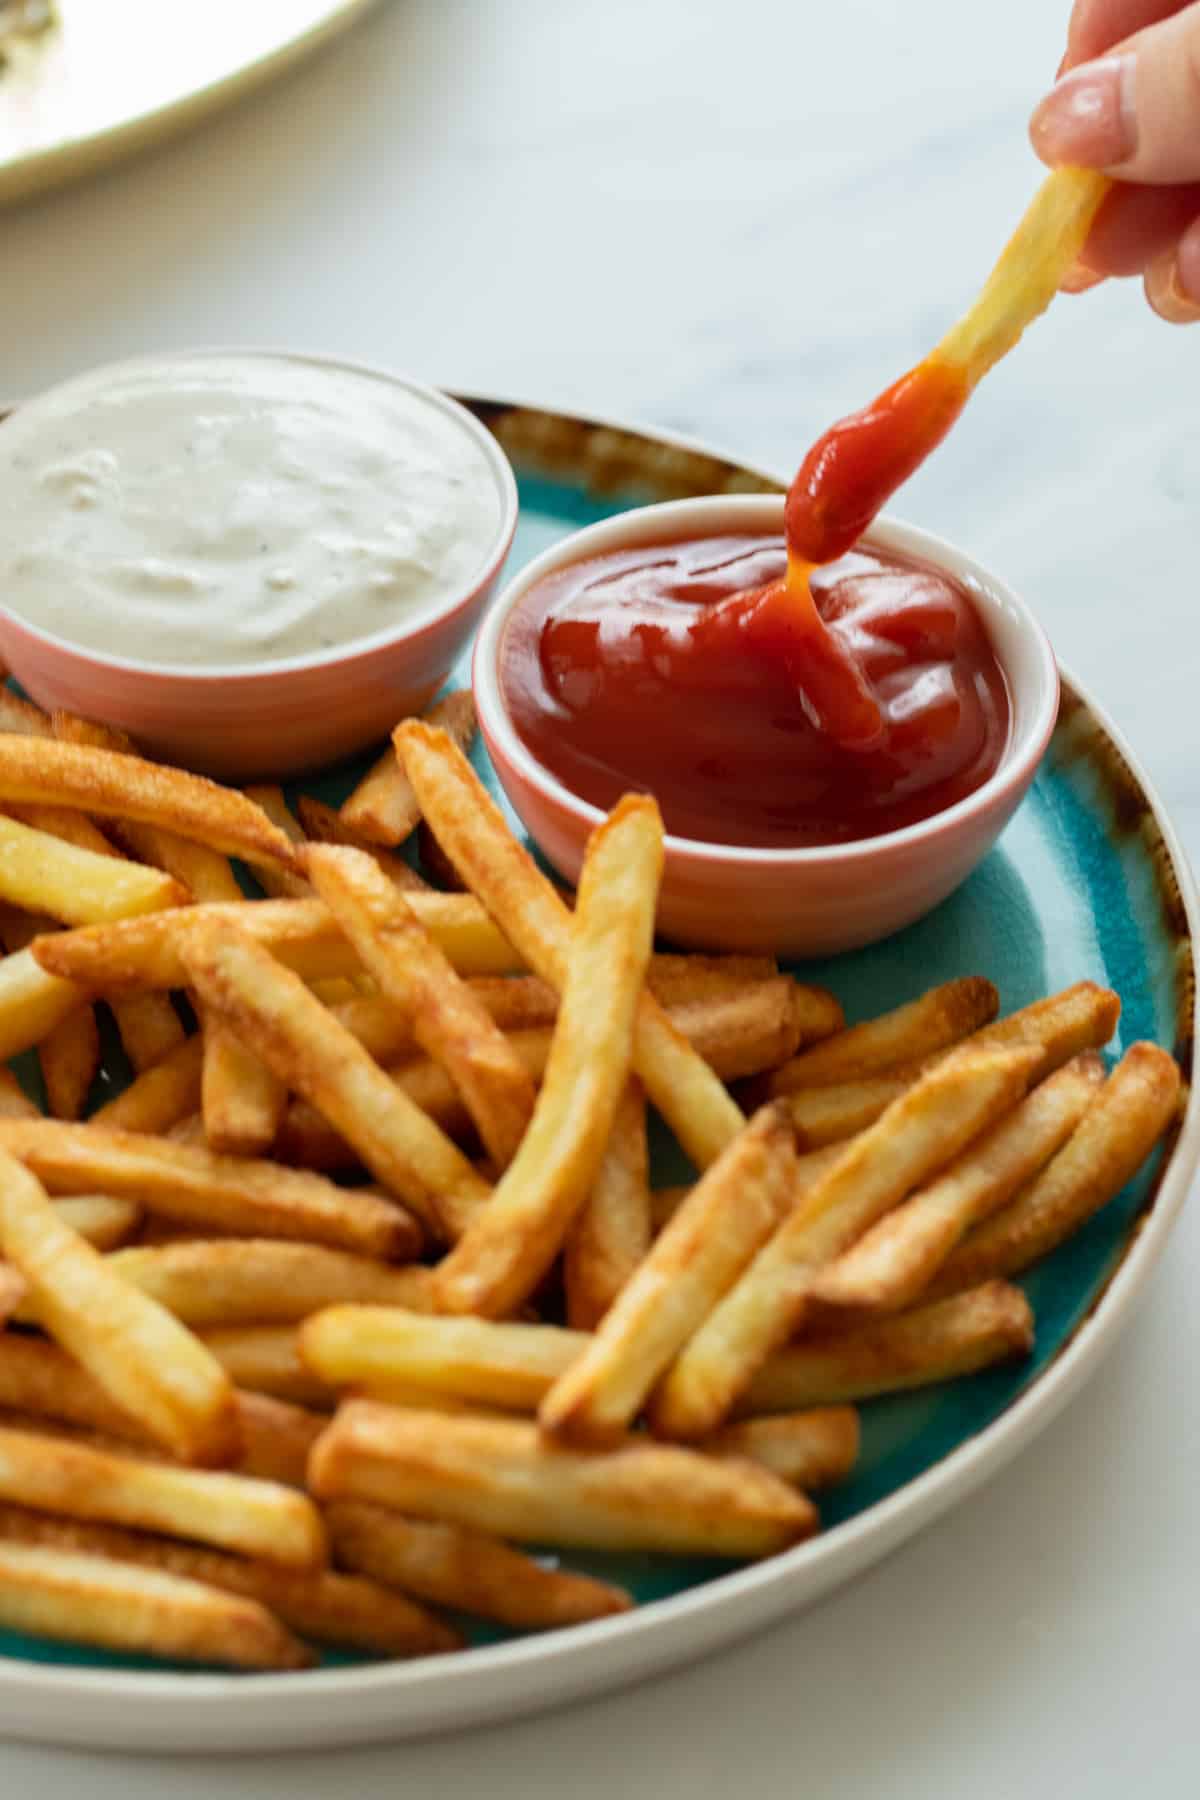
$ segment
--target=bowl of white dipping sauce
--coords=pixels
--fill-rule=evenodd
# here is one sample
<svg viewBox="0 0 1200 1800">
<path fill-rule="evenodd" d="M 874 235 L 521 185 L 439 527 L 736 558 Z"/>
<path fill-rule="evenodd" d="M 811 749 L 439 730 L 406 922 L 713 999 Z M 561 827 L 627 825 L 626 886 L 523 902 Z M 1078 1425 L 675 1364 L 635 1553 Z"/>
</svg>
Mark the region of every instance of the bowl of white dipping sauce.
<svg viewBox="0 0 1200 1800">
<path fill-rule="evenodd" d="M 516 528 L 517 496 L 512 470 L 495 440 L 467 410 L 432 388 L 358 364 L 286 353 L 203 351 L 159 354 L 95 370 L 24 403 L 0 425 L 0 652 L 32 699 L 124 729 L 152 754 L 227 778 L 297 774 L 361 750 L 429 700 L 444 680 L 490 595 Z"/>
</svg>

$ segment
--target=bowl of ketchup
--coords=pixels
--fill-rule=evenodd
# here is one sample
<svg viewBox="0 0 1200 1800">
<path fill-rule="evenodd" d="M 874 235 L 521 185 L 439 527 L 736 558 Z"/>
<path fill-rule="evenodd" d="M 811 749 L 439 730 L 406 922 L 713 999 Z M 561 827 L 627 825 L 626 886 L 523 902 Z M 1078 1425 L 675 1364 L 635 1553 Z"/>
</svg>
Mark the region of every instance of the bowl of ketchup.
<svg viewBox="0 0 1200 1800">
<path fill-rule="evenodd" d="M 654 793 L 668 834 L 658 927 L 682 945 L 796 956 L 829 954 L 875 941 L 922 917 L 961 883 L 989 850 L 1025 794 L 1054 728 L 1060 688 L 1049 641 L 1025 605 L 1006 585 L 949 544 L 915 528 L 880 518 L 845 556 L 810 573 L 807 621 L 787 583 L 783 496 L 713 496 L 646 507 L 592 525 L 540 555 L 511 582 L 485 617 L 474 655 L 474 687 L 481 728 L 504 791 L 549 861 L 570 881 L 576 879 L 589 833 L 625 791 Z"/>
</svg>

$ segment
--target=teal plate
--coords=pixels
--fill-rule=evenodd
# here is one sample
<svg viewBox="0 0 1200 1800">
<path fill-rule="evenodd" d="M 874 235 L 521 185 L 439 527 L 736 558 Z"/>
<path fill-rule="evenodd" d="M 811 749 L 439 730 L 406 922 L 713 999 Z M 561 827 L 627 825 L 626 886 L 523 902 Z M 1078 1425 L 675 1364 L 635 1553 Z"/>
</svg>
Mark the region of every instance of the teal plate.
<svg viewBox="0 0 1200 1800">
<path fill-rule="evenodd" d="M 534 1709 L 684 1661 L 813 1599 L 871 1562 L 969 1490 L 1017 1451 L 1080 1384 L 1130 1309 L 1185 1197 L 1200 1138 L 1194 1101 L 1176 1135 L 1116 1200 L 1024 1282 L 1038 1323 L 1030 1359 L 951 1384 L 865 1404 L 862 1458 L 853 1480 L 823 1498 L 821 1538 L 754 1568 L 665 1557 L 573 1557 L 563 1560 L 627 1585 L 641 1604 L 630 1616 L 556 1633 L 511 1640 L 500 1631 L 472 1632 L 476 1648 L 466 1656 L 387 1665 L 337 1656 L 313 1674 L 251 1677 L 186 1670 L 0 1634 L 0 1727 L 18 1735 L 127 1748 L 206 1748 L 217 1732 L 223 1748 L 262 1748 L 404 1736 Z M 1031 792 L 996 849 L 963 887 L 926 919 L 881 945 L 794 971 L 835 989 L 852 1019 L 877 1013 L 952 975 L 984 972 L 998 983 L 1005 1012 L 1084 977 L 1116 988 L 1124 1004 L 1116 1051 L 1141 1038 L 1172 1049 L 1191 1084 L 1195 1001 L 1192 948 L 1196 914 L 1191 876 L 1167 821 L 1112 727 L 1070 681 L 1065 681 L 1059 725 Z M 518 472 L 522 511 L 508 573 L 569 532 L 632 505 L 694 493 L 775 488 L 772 480 L 685 443 L 523 407 L 468 400 L 503 443 Z M 365 764 L 331 773 L 315 787 L 331 803 L 344 798 Z M 680 1178 L 679 1154 L 666 1145 L 656 1173 L 663 1182 Z M 475 764 L 498 795 L 483 750 Z M 470 679 L 465 659 L 454 684 Z"/>
</svg>

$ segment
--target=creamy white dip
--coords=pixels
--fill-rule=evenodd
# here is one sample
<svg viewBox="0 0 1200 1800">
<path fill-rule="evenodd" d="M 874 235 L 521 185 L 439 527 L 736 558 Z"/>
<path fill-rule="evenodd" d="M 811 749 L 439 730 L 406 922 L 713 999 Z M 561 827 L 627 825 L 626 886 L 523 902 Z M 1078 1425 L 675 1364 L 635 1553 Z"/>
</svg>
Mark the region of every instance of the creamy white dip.
<svg viewBox="0 0 1200 1800">
<path fill-rule="evenodd" d="M 503 511 L 500 486 L 482 447 L 459 418 L 422 393 L 381 376 L 301 359 L 248 355 L 163 355 L 75 380 L 20 408 L 0 426 L 0 601 L 13 615 L 86 649 L 175 666 L 265 664 L 367 639 L 466 587 L 497 546 Z"/>
</svg>

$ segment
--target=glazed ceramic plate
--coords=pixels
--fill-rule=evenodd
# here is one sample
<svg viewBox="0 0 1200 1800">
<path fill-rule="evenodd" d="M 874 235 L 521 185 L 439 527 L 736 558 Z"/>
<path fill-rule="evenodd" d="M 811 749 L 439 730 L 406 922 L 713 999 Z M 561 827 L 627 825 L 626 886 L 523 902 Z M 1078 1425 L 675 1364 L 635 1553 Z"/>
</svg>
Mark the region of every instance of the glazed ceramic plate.
<svg viewBox="0 0 1200 1800">
<path fill-rule="evenodd" d="M 1037 1322 L 1036 1353 L 1025 1363 L 863 1408 L 864 1450 L 856 1478 L 824 1499 L 820 1538 L 751 1568 L 651 1556 L 578 1559 L 632 1588 L 641 1605 L 621 1618 L 550 1634 L 505 1640 L 495 1633 L 462 1656 L 393 1664 L 340 1661 L 307 1675 L 243 1676 L 176 1670 L 10 1637 L 0 1637 L 0 1732 L 66 1743 L 171 1750 L 295 1748 L 428 1733 L 516 1715 L 630 1683 L 691 1660 L 809 1603 L 871 1564 L 983 1482 L 1027 1444 L 1081 1385 L 1130 1314 L 1182 1205 L 1197 1158 L 1200 1130 L 1194 1099 L 1177 1138 L 1112 1205 L 1027 1279 Z M 1058 729 L 1030 796 L 988 860 L 961 890 L 924 921 L 880 946 L 797 971 L 836 989 L 852 1018 L 889 1007 L 950 976 L 979 971 L 998 981 L 1005 1011 L 1082 977 L 1113 985 L 1125 999 L 1119 1045 L 1147 1037 L 1173 1049 L 1192 1080 L 1196 906 L 1191 878 L 1172 830 L 1126 748 L 1096 706 L 1068 680 Z M 511 568 L 577 527 L 627 505 L 692 493 L 772 487 L 769 479 L 684 444 L 525 408 L 469 401 L 502 440 L 519 472 L 522 508 Z M 343 798 L 356 772 L 344 769 L 323 783 L 326 798 Z M 667 1158 L 659 1175 L 678 1179 Z"/>
<path fill-rule="evenodd" d="M 362 15 L 374 0 L 204 0 L 196 5 L 175 5 L 166 0 L 24 0 L 25 16 L 56 14 L 44 30 L 8 36 L 9 19 L 21 15 L 22 0 L 0 0 L 0 201 L 15 200 L 92 171 L 179 131 L 282 71 Z"/>
</svg>

